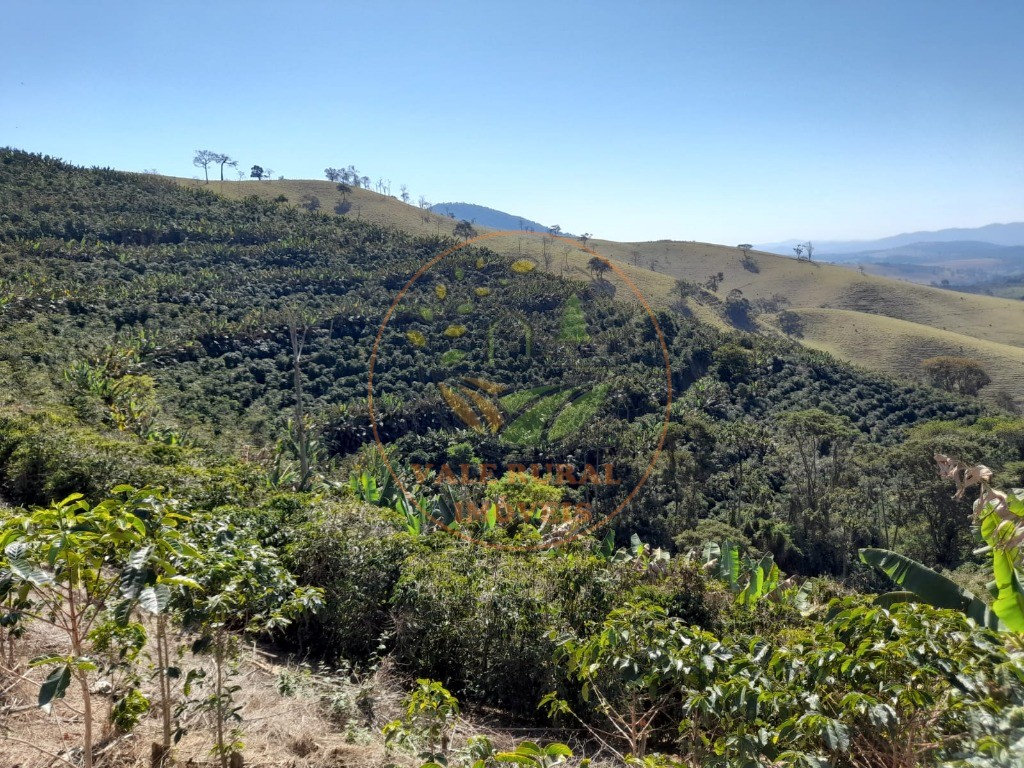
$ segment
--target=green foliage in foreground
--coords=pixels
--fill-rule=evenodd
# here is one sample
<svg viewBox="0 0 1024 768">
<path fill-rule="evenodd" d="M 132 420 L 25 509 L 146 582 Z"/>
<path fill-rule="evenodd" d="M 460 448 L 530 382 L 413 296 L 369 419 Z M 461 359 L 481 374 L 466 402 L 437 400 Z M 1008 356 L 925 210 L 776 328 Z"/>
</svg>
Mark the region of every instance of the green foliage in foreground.
<svg viewBox="0 0 1024 768">
<path fill-rule="evenodd" d="M 787 630 L 774 637 L 760 635 L 720 637 L 674 619 L 657 606 L 638 602 L 615 610 L 590 634 L 558 636 L 559 659 L 571 678 L 582 686 L 584 706 L 574 708 L 552 693 L 543 702 L 552 714 L 573 716 L 610 748 L 624 743 L 632 755 L 642 758 L 652 746 L 680 754 L 684 763 L 709 766 L 762 765 L 856 766 L 865 764 L 894 765 L 929 764 L 970 757 L 982 751 L 997 757 L 1024 735 L 1024 729 L 995 727 L 991 715 L 1024 703 L 1024 662 L 1005 648 L 996 634 L 978 629 L 959 613 L 906 602 L 886 609 L 850 599 L 831 604 L 828 618 Z"/>
<path fill-rule="evenodd" d="M 73 680 L 82 691 L 84 730 L 82 749 L 86 768 L 93 766 L 94 719 L 90 681 L 105 656 L 117 658 L 103 672 L 120 671 L 130 685 L 114 691 L 115 700 L 110 712 L 114 726 L 131 728 L 150 704 L 137 687 L 139 654 L 147 640 L 146 627 L 135 618 L 139 610 L 156 617 L 156 661 L 154 671 L 159 680 L 163 726 L 163 753 L 171 747 L 171 712 L 204 707 L 212 712 L 217 733 L 213 751 L 226 768 L 231 754 L 243 747 L 236 728 L 228 739 L 225 723 L 241 719 L 228 681 L 238 630 L 260 635 L 287 626 L 293 619 L 320 606 L 321 589 L 298 587 L 273 553 L 225 523 L 191 519 L 178 511 L 178 504 L 159 489 L 117 486 L 109 497 L 94 505 L 76 493 L 56 503 L 4 519 L 0 535 L 0 624 L 8 644 L 15 643 L 31 620 L 47 623 L 67 635 L 63 651 L 33 660 L 32 665 L 53 668 L 39 689 L 39 706 L 48 709 L 65 694 Z M 181 668 L 171 663 L 167 627 L 170 620 L 199 634 L 192 651 L 211 650 L 215 663 L 213 695 L 193 701 L 174 702 L 170 680 L 181 677 Z M 184 688 L 206 673 L 193 669 Z"/>
</svg>

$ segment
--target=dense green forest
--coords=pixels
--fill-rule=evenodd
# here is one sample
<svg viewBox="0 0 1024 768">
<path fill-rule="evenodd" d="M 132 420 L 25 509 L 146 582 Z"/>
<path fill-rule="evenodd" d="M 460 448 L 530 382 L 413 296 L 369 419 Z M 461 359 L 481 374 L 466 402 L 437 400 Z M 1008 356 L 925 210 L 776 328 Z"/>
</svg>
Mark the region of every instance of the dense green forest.
<svg viewBox="0 0 1024 768">
<path fill-rule="evenodd" d="M 520 744 L 519 765 L 547 765 L 593 753 L 612 764 L 877 766 L 1019 764 L 1024 671 L 1013 626 L 1017 540 L 978 526 L 969 498 L 936 470 L 935 454 L 992 467 L 982 491 L 1024 484 L 1024 420 L 979 401 L 866 373 L 782 338 L 717 331 L 667 309 L 651 313 L 601 282 L 557 279 L 472 244 L 459 249 L 399 295 L 418 269 L 457 244 L 255 198 L 235 202 L 151 176 L 72 167 L 55 159 L 0 149 L 0 510 L 4 520 L 0 635 L 11 655 L 33 617 L 72 615 L 93 627 L 45 662 L 49 700 L 112 669 L 126 669 L 142 644 L 188 630 L 214 662 L 216 723 L 233 709 L 220 672 L 245 633 L 305 657 L 362 670 L 389 660 L 412 689 L 407 714 L 384 729 L 389 750 L 453 765 L 492 765 L 497 756 L 482 743 L 456 744 L 452 729 L 461 707 L 485 709 L 511 721 L 562 728 L 576 756 Z M 570 458 L 578 467 L 612 465 L 624 488 L 642 487 L 609 525 L 564 543 L 541 518 L 454 520 L 459 493 L 531 504 L 586 503 L 600 519 L 619 504 L 614 487 L 563 487 L 552 476 L 503 476 L 472 490 L 419 475 L 414 467 L 541 465 Z M 138 675 L 123 675 L 114 709 L 128 731 L 145 710 Z M 173 730 L 168 658 L 159 656 L 165 748 Z M 913 579 L 936 568 L 948 599 L 926 600 Z M 994 567 L 995 617 L 962 595 L 987 594 Z M 222 762 L 243 748 L 219 728 L 215 747 Z M 876 549 L 897 551 L 912 561 L 869 565 Z M 886 573 L 915 594 L 873 602 L 893 586 Z M 373 414 L 367 399 L 370 360 L 374 360 Z M 1004 521 L 1022 513 L 1011 493 Z"/>
</svg>

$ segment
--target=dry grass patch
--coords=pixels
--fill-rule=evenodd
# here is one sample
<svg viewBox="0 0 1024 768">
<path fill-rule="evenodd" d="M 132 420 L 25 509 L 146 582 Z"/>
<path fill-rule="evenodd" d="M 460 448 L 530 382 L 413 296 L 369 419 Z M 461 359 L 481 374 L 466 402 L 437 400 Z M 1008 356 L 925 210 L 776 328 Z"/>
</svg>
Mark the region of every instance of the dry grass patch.
<svg viewBox="0 0 1024 768">
<path fill-rule="evenodd" d="M 286 664 L 251 646 L 239 658 L 237 676 L 232 680 L 242 687 L 234 696 L 242 705 L 244 750 L 240 753 L 244 766 L 258 768 L 371 768 L 407 764 L 386 756 L 379 735 L 380 726 L 396 715 L 402 693 L 392 675 L 384 668 L 358 686 L 338 675 L 315 674 L 293 664 Z M 82 732 L 81 695 L 76 686 L 69 686 L 65 698 L 56 702 L 48 714 L 35 705 L 44 669 L 28 669 L 29 658 L 63 650 L 67 640 L 51 627 L 35 623 L 18 643 L 14 667 L 6 658 L 0 666 L 0 761 L 2 768 L 48 768 L 80 765 Z M 161 741 L 156 687 L 147 681 L 142 688 L 155 705 L 131 734 L 118 734 L 107 723 L 111 698 L 94 694 L 93 699 L 100 734 L 94 754 L 96 768 L 148 768 L 152 761 L 152 745 Z M 209 752 L 215 738 L 211 715 L 203 713 L 186 718 L 187 731 L 164 766 L 214 767 L 220 764 Z M 282 694 L 282 681 L 289 677 L 306 679 L 308 683 Z M 182 661 L 186 669 L 209 663 L 209 658 L 186 655 Z"/>
</svg>

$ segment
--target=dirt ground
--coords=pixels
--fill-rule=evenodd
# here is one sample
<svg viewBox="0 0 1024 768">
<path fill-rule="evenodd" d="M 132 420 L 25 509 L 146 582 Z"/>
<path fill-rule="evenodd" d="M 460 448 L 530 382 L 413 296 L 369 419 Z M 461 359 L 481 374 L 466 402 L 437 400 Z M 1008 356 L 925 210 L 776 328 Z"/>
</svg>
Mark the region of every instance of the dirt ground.
<svg viewBox="0 0 1024 768">
<path fill-rule="evenodd" d="M 237 760 L 230 768 L 417 768 L 424 762 L 410 755 L 385 753 L 381 730 L 385 724 L 401 716 L 404 694 L 412 686 L 385 661 L 373 672 L 360 675 L 294 663 L 251 645 L 242 648 L 230 683 L 241 686 L 234 698 L 242 705 L 240 764 Z M 40 684 L 50 671 L 46 667 L 30 668 L 29 660 L 43 655 L 67 653 L 66 638 L 56 628 L 34 621 L 26 635 L 15 642 L 13 665 L 6 644 L 0 644 L 0 768 L 78 768 L 82 765 L 83 697 L 74 681 L 47 713 L 36 705 Z M 153 746 L 161 741 L 161 721 L 156 685 L 144 651 L 139 661 L 144 677 L 140 688 L 154 705 L 130 733 L 120 735 L 108 724 L 112 698 L 107 691 L 124 685 L 115 675 L 90 674 L 94 723 L 94 768 L 151 768 Z M 511 750 L 522 740 L 567 742 L 579 755 L 586 751 L 596 758 L 592 766 L 611 765 L 577 741 L 583 735 L 570 730 L 518 727 L 504 722 L 501 712 L 476 711 L 459 718 L 451 743 L 463 745 L 468 737 L 487 736 L 498 750 Z M 217 768 L 220 762 L 211 751 L 215 741 L 215 722 L 208 712 L 190 712 L 180 718 L 186 732 L 160 768 Z M 179 636 L 181 655 L 175 662 L 184 670 L 204 667 L 212 673 L 212 660 L 207 656 L 193 656 L 188 649 L 192 638 Z M 210 693 L 207 687 L 192 696 L 201 697 Z M 175 687 L 175 697 L 181 698 L 181 686 Z"/>
<path fill-rule="evenodd" d="M 241 686 L 235 699 L 242 703 L 242 765 L 252 768 L 379 768 L 417 764 L 412 759 L 386 755 L 378 732 L 384 723 L 398 715 L 402 693 L 386 668 L 356 684 L 348 677 L 286 663 L 252 646 L 242 651 L 231 683 Z M 26 636 L 16 641 L 14 665 L 5 650 L 0 668 L 0 768 L 44 768 L 82 765 L 83 699 L 81 690 L 73 681 L 64 697 L 47 713 L 36 706 L 40 682 L 48 675 L 47 668 L 29 668 L 29 659 L 52 653 L 67 653 L 59 631 L 35 621 Z M 154 681 L 146 679 L 140 688 L 155 705 L 130 734 L 118 734 L 107 724 L 112 700 L 106 689 L 120 684 L 116 677 L 91 674 L 96 768 L 139 768 L 150 765 L 152 744 L 161 740 L 161 722 Z M 215 766 L 220 763 L 211 752 L 214 741 L 214 722 L 208 713 L 195 712 L 183 717 L 187 732 L 174 749 L 167 766 Z M 184 669 L 213 665 L 209 657 L 194 657 L 186 650 L 181 660 Z"/>
</svg>

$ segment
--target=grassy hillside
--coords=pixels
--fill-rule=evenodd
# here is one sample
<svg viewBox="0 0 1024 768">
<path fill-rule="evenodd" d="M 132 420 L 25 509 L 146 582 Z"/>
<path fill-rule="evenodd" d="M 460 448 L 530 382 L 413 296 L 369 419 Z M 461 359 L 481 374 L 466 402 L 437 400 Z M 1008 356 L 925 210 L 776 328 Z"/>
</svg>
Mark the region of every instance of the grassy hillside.
<svg viewBox="0 0 1024 768">
<path fill-rule="evenodd" d="M 236 201 L 254 195 L 263 200 L 271 201 L 283 195 L 289 203 L 299 205 L 306 195 L 318 198 L 325 213 L 335 213 L 336 206 L 343 203 L 351 206 L 345 215 L 352 219 L 391 226 L 415 235 L 435 236 L 452 233 L 453 221 L 447 217 L 403 203 L 396 198 L 380 194 L 367 189 L 355 188 L 345 194 L 339 191 L 336 183 L 316 180 L 246 181 L 205 182 L 178 178 L 178 182 L 189 188 L 203 188 Z"/>
<path fill-rule="evenodd" d="M 918 376 L 920 360 L 942 355 L 965 356 L 978 360 L 993 379 L 992 389 L 1006 388 L 1020 398 L 1019 386 L 1011 389 L 1013 383 L 1018 382 L 1024 366 L 1024 348 L 983 340 L 906 321 L 841 309 L 801 309 L 797 313 L 805 323 L 805 344 L 845 359 L 861 361 L 863 365 L 879 371 L 892 371 L 910 377 Z M 887 343 L 879 345 L 877 339 L 888 339 Z"/>
<path fill-rule="evenodd" d="M 777 311 L 793 310 L 809 318 L 800 341 L 813 348 L 827 349 L 846 360 L 884 372 L 920 379 L 919 363 L 937 349 L 979 358 L 994 381 L 982 394 L 990 397 L 1000 391 L 1009 392 L 1019 403 L 1024 402 L 1024 379 L 1019 374 L 1017 349 L 1024 348 L 1024 303 L 1006 299 L 954 292 L 859 273 L 844 267 L 803 261 L 753 250 L 746 261 L 740 249 L 710 243 L 666 241 L 626 243 L 598 239 L 588 242 L 588 248 L 614 261 L 651 303 L 663 307 L 672 304 L 671 292 L 678 278 L 703 284 L 711 274 L 723 273 L 720 283 L 710 297 L 724 300 L 734 288 L 752 303 L 771 302 L 775 311 L 762 312 L 757 327 L 773 333 Z M 282 194 L 297 205 L 306 195 L 315 195 L 328 213 L 343 201 L 351 204 L 347 217 L 394 226 L 410 233 L 426 235 L 450 234 L 455 222 L 370 190 L 356 189 L 344 195 L 329 181 L 213 182 L 209 185 L 183 180 L 187 186 L 203 186 L 235 200 L 253 194 L 270 201 Z M 547 252 L 552 273 L 575 279 L 592 280 L 586 265 L 591 257 L 572 239 L 523 234 L 488 241 L 486 246 L 504 255 L 535 260 L 544 269 Z M 729 324 L 706 302 L 700 304 L 691 299 L 688 306 L 699 318 L 722 328 Z M 605 276 L 618 298 L 634 300 L 634 293 L 613 272 Z M 858 333 L 851 334 L 851 325 L 857 319 Z M 482 235 L 492 231 L 486 227 L 476 227 Z"/>
</svg>

